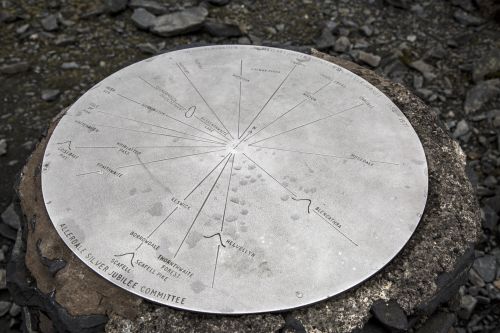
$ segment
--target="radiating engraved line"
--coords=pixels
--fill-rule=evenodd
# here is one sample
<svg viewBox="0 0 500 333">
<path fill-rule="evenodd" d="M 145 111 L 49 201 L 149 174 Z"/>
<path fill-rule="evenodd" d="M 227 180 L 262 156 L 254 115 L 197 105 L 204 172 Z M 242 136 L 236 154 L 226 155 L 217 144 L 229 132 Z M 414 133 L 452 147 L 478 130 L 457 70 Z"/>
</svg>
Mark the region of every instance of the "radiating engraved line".
<svg viewBox="0 0 500 333">
<path fill-rule="evenodd" d="M 356 246 L 358 246 L 358 244 L 356 243 L 350 238 L 336 227 L 327 220 L 317 212 L 314 209 L 313 212 L 317 215 L 330 226 L 335 230 L 338 232 L 353 244 Z"/>
<path fill-rule="evenodd" d="M 287 114 L 291 112 L 304 103 L 308 100 L 308 98 L 304 98 L 304 99 L 288 110 L 284 113 L 279 116 L 275 119 L 256 132 L 251 136 L 247 139 L 249 139 L 255 136 L 260 132 L 266 128 L 270 126 L 283 117 Z M 314 92 L 313 93 L 312 95 L 315 95 L 332 83 L 332 81 L 329 81 Z"/>
<path fill-rule="evenodd" d="M 326 154 L 317 153 L 300 151 L 296 150 L 285 149 L 283 148 L 269 147 L 263 146 L 253 145 L 250 147 L 255 148 L 260 148 L 272 150 L 282 151 L 298 153 L 305 154 L 320 156 L 325 157 L 329 157 L 341 159 L 356 159 L 352 157 L 341 156 Z"/>
<path fill-rule="evenodd" d="M 73 148 L 78 149 L 83 149 L 87 148 L 91 149 L 89 148 L 96 149 L 105 149 L 118 148 L 115 146 L 77 146 Z M 215 146 L 210 146 L 213 147 Z"/>
<path fill-rule="evenodd" d="M 253 119 L 245 130 L 243 131 L 242 136 L 244 135 L 244 134 L 251 126 L 260 115 L 272 99 L 288 78 L 293 71 L 294 71 L 297 66 L 296 64 L 295 64 L 292 69 L 291 69 L 272 94 Z"/>
<path fill-rule="evenodd" d="M 170 218 L 170 217 L 178 208 L 179 207 L 175 207 L 165 218 L 162 222 L 158 224 L 155 228 L 146 238 L 147 241 L 163 224 Z M 141 247 L 144 242 L 142 240 L 141 242 L 137 248 L 134 250 L 136 251 Z"/>
<path fill-rule="evenodd" d="M 225 203 L 222 220 L 220 232 L 222 232 L 224 227 L 225 218 L 226 214 L 226 210 L 228 199 L 228 195 L 231 182 L 233 169 L 234 163 L 235 155 L 233 155 L 231 167 L 229 179 L 226 194 Z"/>
<path fill-rule="evenodd" d="M 218 150 L 214 150 L 206 152 L 197 153 L 193 154 L 179 156 L 168 158 L 161 159 L 157 160 L 149 161 L 143 163 L 139 163 L 121 166 L 120 166 L 115 169 L 121 169 L 136 166 L 149 164 L 156 163 L 164 161 L 172 160 L 181 158 L 194 156 L 211 153 L 215 152 L 219 152 L 224 150 L 226 149 L 222 149 Z"/>
<path fill-rule="evenodd" d="M 248 156 L 244 153 L 243 154 L 244 156 L 252 162 L 263 171 L 270 177 L 275 181 L 282 187 L 287 191 L 293 195 L 294 196 L 296 196 L 296 194 L 286 187 L 274 177 L 262 167 L 257 163 L 254 161 Z"/>
<path fill-rule="evenodd" d="M 214 171 L 230 154 L 227 154 L 210 172 L 194 187 L 184 199 L 185 200 L 203 183 Z"/>
<path fill-rule="evenodd" d="M 227 142 L 229 140 L 225 137 L 221 135 L 223 134 L 217 133 L 219 134 L 223 137 L 221 138 L 219 138 L 203 130 L 199 129 L 173 117 L 166 115 L 166 116 L 175 120 L 179 122 L 196 130 L 206 134 L 218 140 L 220 140 L 222 139 Z M 158 91 L 158 88 L 148 81 L 143 78 L 139 76 L 139 80 L 140 79 L 147 85 L 156 91 Z M 183 109 L 186 110 L 186 109 L 183 105 Z M 197 119 L 200 121 L 198 118 Z"/>
<path fill-rule="evenodd" d="M 226 144 L 223 142 L 214 140 L 204 137 L 202 137 L 184 132 L 175 130 L 170 128 L 145 122 L 134 119 L 102 111 L 96 110 L 95 111 L 97 112 L 115 117 L 127 120 L 146 125 L 171 131 L 176 133 L 185 135 L 201 139 L 220 144 Z"/>
<path fill-rule="evenodd" d="M 249 144 L 250 145 L 264 141 L 290 132 L 295 130 L 312 124 L 338 115 L 342 113 L 346 112 L 361 106 L 365 104 L 363 103 L 356 105 L 347 109 L 345 109 L 341 111 L 313 121 L 307 123 L 279 133 L 263 139 L 254 142 Z"/>
<path fill-rule="evenodd" d="M 205 134 L 209 136 L 218 140 L 221 140 L 221 138 L 219 138 L 205 131 L 191 125 L 176 118 L 169 115 L 165 113 L 164 115 L 169 118 L 180 123 L 197 131 Z M 144 108 L 144 104 L 145 106 L 146 104 L 141 103 L 123 95 L 117 93 L 117 95 Z M 224 140 L 227 140 L 225 137 Z M 151 107 L 155 109 L 157 108 Z"/>
<path fill-rule="evenodd" d="M 204 200 L 196 215 L 186 233 L 179 247 L 174 255 L 174 259 L 176 257 L 185 241 L 196 221 L 209 198 L 219 179 L 228 163 L 230 158 L 228 158 L 221 171 L 217 177 L 210 190 Z"/>
<path fill-rule="evenodd" d="M 206 105 L 219 122 L 224 128 L 231 138 L 235 139 L 234 138 L 224 124 L 220 119 L 216 113 L 208 103 L 204 97 L 202 95 L 198 89 L 194 84 L 189 78 L 182 68 L 180 66 L 177 62 L 176 64 L 177 66 L 182 73 L 194 89 L 202 100 L 203 100 Z"/>
<path fill-rule="evenodd" d="M 382 161 L 370 160 L 371 162 L 376 163 L 386 164 L 395 165 L 399 165 L 401 164 L 397 163 Z"/>
<path fill-rule="evenodd" d="M 85 175 L 94 174 L 96 173 L 101 174 L 101 171 L 95 171 L 91 172 L 88 172 L 75 175 L 77 176 L 81 176 Z"/>
<path fill-rule="evenodd" d="M 213 275 L 212 284 L 211 288 L 212 287 L 213 289 L 214 285 L 216 270 L 218 261 L 220 246 L 221 245 L 218 245 L 217 250 L 216 258 L 214 268 Z"/>
<path fill-rule="evenodd" d="M 149 134 L 163 136 L 176 138 L 186 140 L 198 142 L 212 143 L 216 144 L 212 141 L 191 138 L 187 138 L 168 134 L 162 133 L 153 132 L 137 130 L 126 128 L 119 127 L 107 125 L 97 124 L 93 124 L 96 126 L 118 129 L 122 130 L 135 132 Z M 223 144 L 216 143 L 217 144 L 221 145 Z"/>
<path fill-rule="evenodd" d="M 159 146 L 133 146 L 133 148 L 213 148 L 218 146 L 208 145 L 195 145 L 191 146 L 181 145 L 163 145 Z"/>
<path fill-rule="evenodd" d="M 238 109 L 238 140 L 240 137 L 240 123 L 241 107 L 241 103 L 242 85 L 242 81 L 241 79 L 242 75 L 243 61 L 241 58 L 240 65 L 240 75 L 239 86 L 239 90 Z"/>
</svg>

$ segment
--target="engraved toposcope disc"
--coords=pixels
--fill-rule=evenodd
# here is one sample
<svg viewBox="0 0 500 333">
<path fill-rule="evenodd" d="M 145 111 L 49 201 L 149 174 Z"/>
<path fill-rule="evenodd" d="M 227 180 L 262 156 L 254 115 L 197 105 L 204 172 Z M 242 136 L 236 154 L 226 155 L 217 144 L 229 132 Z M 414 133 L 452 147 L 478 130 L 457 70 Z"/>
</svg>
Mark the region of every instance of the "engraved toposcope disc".
<svg viewBox="0 0 500 333">
<path fill-rule="evenodd" d="M 215 46 L 188 49 L 164 54 L 131 65 L 106 78 L 86 93 L 69 109 L 52 134 L 44 156 L 42 186 L 46 208 L 57 231 L 68 246 L 83 262 L 107 280 L 131 292 L 156 302 L 183 309 L 213 313 L 250 313 L 284 310 L 317 302 L 357 285 L 385 266 L 403 247 L 418 225 L 427 198 L 427 163 L 421 143 L 405 116 L 384 94 L 364 80 L 343 68 L 311 56 L 275 48 L 248 46 Z"/>
</svg>

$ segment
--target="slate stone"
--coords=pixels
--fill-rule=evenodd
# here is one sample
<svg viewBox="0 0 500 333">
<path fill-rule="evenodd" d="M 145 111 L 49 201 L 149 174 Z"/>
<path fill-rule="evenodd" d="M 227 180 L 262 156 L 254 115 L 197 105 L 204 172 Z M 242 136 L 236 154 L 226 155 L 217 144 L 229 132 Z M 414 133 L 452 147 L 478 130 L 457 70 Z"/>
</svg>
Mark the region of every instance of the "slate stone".
<svg viewBox="0 0 500 333">
<path fill-rule="evenodd" d="M 437 75 L 435 74 L 435 70 L 433 66 L 432 66 L 421 59 L 420 60 L 414 61 L 409 64 L 410 67 L 418 71 L 423 75 L 426 80 L 431 81 L 435 79 Z"/>
<path fill-rule="evenodd" d="M 115 14 L 120 12 L 126 9 L 128 4 L 128 0 L 104 0 L 104 4 L 107 9 L 110 13 Z"/>
<path fill-rule="evenodd" d="M 16 317 L 21 313 L 22 309 L 20 306 L 15 303 L 12 303 L 12 305 L 9 311 L 10 316 L 15 317 Z"/>
<path fill-rule="evenodd" d="M 369 53 L 368 52 L 360 51 L 358 56 L 358 60 L 363 63 L 367 64 L 372 67 L 378 67 L 381 61 L 381 57 L 380 56 Z"/>
<path fill-rule="evenodd" d="M 6 225 L 7 224 L 0 223 L 0 235 L 6 238 L 11 240 L 15 240 L 16 238 L 16 231 L 12 228 Z"/>
<path fill-rule="evenodd" d="M 458 316 L 462 319 L 466 320 L 469 319 L 477 304 L 477 301 L 475 297 L 471 295 L 465 295 L 461 297 L 460 302 L 460 308 L 458 312 Z"/>
<path fill-rule="evenodd" d="M 168 37 L 187 33 L 199 30 L 202 26 L 208 14 L 208 10 L 203 7 L 199 6 L 185 9 L 185 10 L 163 15 L 156 18 L 155 23 L 151 29 L 152 32 L 161 36 Z"/>
<path fill-rule="evenodd" d="M 155 24 L 156 16 L 151 13 L 147 10 L 143 8 L 139 8 L 135 9 L 131 17 L 132 20 L 137 27 L 141 29 L 145 29 L 145 30 L 149 29 Z"/>
<path fill-rule="evenodd" d="M 11 203 L 5 210 L 1 215 L 3 222 L 12 228 L 16 230 L 19 229 L 20 225 L 20 219 L 16 212 L 14 208 L 14 205 Z"/>
<path fill-rule="evenodd" d="M 469 132 L 469 126 L 466 120 L 464 119 L 463 119 L 458 122 L 452 135 L 454 138 L 458 138 L 463 136 Z"/>
<path fill-rule="evenodd" d="M 6 139 L 0 139 L 0 156 L 2 156 L 6 154 L 7 154 L 7 150 L 8 146 L 7 141 Z"/>
<path fill-rule="evenodd" d="M 336 41 L 334 47 L 334 51 L 337 52 L 342 53 L 346 52 L 350 49 L 351 45 L 351 43 L 349 39 L 345 36 L 340 36 Z"/>
<path fill-rule="evenodd" d="M 490 207 L 485 205 L 482 209 L 482 227 L 488 230 L 493 231 L 495 230 L 499 220 L 498 214 Z"/>
<path fill-rule="evenodd" d="M 500 79 L 495 79 L 491 80 L 485 81 L 480 82 L 468 90 L 465 101 L 464 106 L 464 111 L 467 113 L 471 113 L 476 111 L 480 109 L 486 103 L 500 94 Z"/>
<path fill-rule="evenodd" d="M 472 285 L 478 287 L 478 288 L 482 288 L 486 285 L 484 281 L 480 275 L 473 269 L 472 268 L 469 272 L 468 277 L 469 280 Z"/>
<path fill-rule="evenodd" d="M 41 99 L 45 101 L 50 102 L 54 101 L 58 98 L 60 94 L 60 90 L 56 89 L 43 89 L 41 93 Z"/>
<path fill-rule="evenodd" d="M 487 255 L 478 258 L 474 261 L 473 268 L 486 283 L 489 283 L 496 279 L 497 266 L 495 257 L 492 255 Z"/>
<path fill-rule="evenodd" d="M 238 37 L 242 36 L 242 32 L 240 28 L 237 24 L 222 23 L 213 21 L 206 21 L 203 28 L 205 32 L 209 33 L 211 36 L 218 37 Z"/>
<path fill-rule="evenodd" d="M 422 327 L 417 330 L 416 333 L 448 333 L 450 329 L 456 321 L 456 315 L 453 313 L 442 312 L 438 312 L 438 313 L 429 318 Z"/>
<path fill-rule="evenodd" d="M 54 44 L 57 46 L 66 46 L 74 44 L 78 41 L 77 40 L 75 36 L 62 35 L 58 35 L 54 42 Z"/>
<path fill-rule="evenodd" d="M 381 323 L 385 326 L 391 329 L 402 330 L 406 330 L 408 327 L 408 320 L 403 310 L 396 302 L 392 301 L 384 301 L 380 300 L 375 302 L 372 306 L 371 311 L 375 318 Z"/>
<path fill-rule="evenodd" d="M 11 303 L 7 301 L 0 301 L 0 317 L 1 317 L 8 313 L 11 306 Z"/>
<path fill-rule="evenodd" d="M 322 29 L 322 31 L 320 36 L 316 39 L 316 46 L 318 50 L 326 50 L 333 47 L 335 44 L 336 39 L 332 33 L 330 28 L 326 27 Z"/>
<path fill-rule="evenodd" d="M 459 8 L 456 12 L 455 10 L 453 17 L 454 17 L 456 21 L 467 26 L 477 26 L 481 25 L 485 23 L 485 19 L 475 16 L 474 16 L 460 9 Z"/>
<path fill-rule="evenodd" d="M 168 11 L 167 7 L 160 3 L 156 1 L 146 0 L 131 0 L 128 5 L 130 8 L 135 9 L 142 8 L 155 15 L 161 15 L 167 13 Z"/>
<path fill-rule="evenodd" d="M 7 289 L 6 280 L 6 270 L 4 269 L 0 269 L 0 291 L 3 290 Z"/>
<path fill-rule="evenodd" d="M 495 74 L 500 75 L 500 48 L 494 48 L 494 49 L 485 54 L 478 60 L 474 62 L 473 72 L 472 77 L 473 75 L 473 80 L 477 82 L 483 80 L 486 76 Z"/>
<path fill-rule="evenodd" d="M 30 66 L 28 62 L 19 62 L 11 64 L 7 64 L 0 66 L 0 74 L 7 74 L 11 75 L 25 72 L 29 70 Z"/>
<path fill-rule="evenodd" d="M 49 31 L 54 31 L 58 29 L 59 28 L 58 19 L 56 15 L 49 15 L 45 17 L 40 21 L 43 28 L 45 30 L 51 32 Z"/>
</svg>

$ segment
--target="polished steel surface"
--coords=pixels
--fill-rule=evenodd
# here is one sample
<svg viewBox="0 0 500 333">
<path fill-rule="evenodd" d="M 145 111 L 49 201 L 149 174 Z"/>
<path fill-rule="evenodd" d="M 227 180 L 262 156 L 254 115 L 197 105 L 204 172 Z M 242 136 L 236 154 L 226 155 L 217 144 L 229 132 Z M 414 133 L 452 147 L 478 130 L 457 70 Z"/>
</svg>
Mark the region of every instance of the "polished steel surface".
<svg viewBox="0 0 500 333">
<path fill-rule="evenodd" d="M 427 198 L 427 164 L 421 143 L 405 116 L 385 95 L 364 80 L 343 68 L 311 56 L 280 49 L 251 46 L 212 46 L 171 52 L 136 63 L 113 74 L 84 94 L 69 110 L 55 129 L 45 152 L 42 175 L 42 188 L 47 211 L 60 236 L 79 258 L 100 275 L 120 287 L 156 302 L 183 309 L 214 313 L 250 313 L 282 310 L 314 303 L 351 288 L 377 272 L 401 250 L 418 225 Z"/>
</svg>

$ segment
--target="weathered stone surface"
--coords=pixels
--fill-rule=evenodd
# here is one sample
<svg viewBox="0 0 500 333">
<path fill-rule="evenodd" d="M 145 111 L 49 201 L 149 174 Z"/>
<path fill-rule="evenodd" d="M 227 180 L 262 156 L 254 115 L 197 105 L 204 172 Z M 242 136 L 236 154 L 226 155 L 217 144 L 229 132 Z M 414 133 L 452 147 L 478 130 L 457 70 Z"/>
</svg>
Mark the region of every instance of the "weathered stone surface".
<svg viewBox="0 0 500 333">
<path fill-rule="evenodd" d="M 493 80 L 483 81 L 479 83 L 474 86 L 467 92 L 466 99 L 464 103 L 464 109 L 466 113 L 470 113 L 474 112 L 478 110 L 486 103 L 500 94 L 500 79 L 491 79 Z"/>
<path fill-rule="evenodd" d="M 168 10 L 164 5 L 156 1 L 146 0 L 131 0 L 128 5 L 130 7 L 134 9 L 141 8 L 145 9 L 149 12 L 153 14 L 158 15 L 165 14 Z"/>
<path fill-rule="evenodd" d="M 215 37 L 238 37 L 242 35 L 242 32 L 240 28 L 237 24 L 224 23 L 212 21 L 206 21 L 204 24 L 204 31 Z"/>
<path fill-rule="evenodd" d="M 422 142 L 427 158 L 429 170 L 429 192 L 427 205 L 419 226 L 410 241 L 394 260 L 374 276 L 357 287 L 330 299 L 299 309 L 279 314 L 266 314 L 239 316 L 217 316 L 193 313 L 154 305 L 118 288 L 101 278 L 77 259 L 64 244 L 53 227 L 45 210 L 40 185 L 40 171 L 44 147 L 57 121 L 53 124 L 24 168 L 18 189 L 23 219 L 13 254 L 14 260 L 9 264 L 8 285 L 17 303 L 28 309 L 23 315 L 32 319 L 28 323 L 36 328 L 53 326 L 60 330 L 72 332 L 93 332 L 103 330 L 104 324 L 107 332 L 271 332 L 349 332 L 364 325 L 371 317 L 371 308 L 377 300 L 397 302 L 407 316 L 416 317 L 431 314 L 440 303 L 448 300 L 453 290 L 468 278 L 467 270 L 472 264 L 471 244 L 477 240 L 480 226 L 480 214 L 472 188 L 465 174 L 465 156 L 458 146 L 438 123 L 435 116 L 424 103 L 401 85 L 393 83 L 358 65 L 314 51 L 314 55 L 338 64 L 361 76 L 377 87 L 396 103 L 413 125 Z M 384 332 L 371 326 L 359 332 Z M 65 267 L 50 267 L 58 260 L 65 262 Z"/>
<path fill-rule="evenodd" d="M 500 77 L 500 48 L 494 48 L 489 52 L 485 54 L 479 59 L 475 61 L 473 71 L 473 80 L 477 82 L 482 80 L 489 75 L 493 76 Z"/>
<path fill-rule="evenodd" d="M 156 17 L 151 13 L 147 10 L 143 8 L 139 8 L 135 9 L 131 17 L 132 21 L 136 24 L 136 26 L 142 29 L 148 29 L 152 27 L 155 23 Z"/>
<path fill-rule="evenodd" d="M 168 37 L 195 31 L 201 28 L 208 14 L 208 10 L 203 7 L 199 6 L 185 9 L 185 10 L 164 15 L 157 17 L 155 23 L 151 29 L 152 32 L 162 36 Z"/>
</svg>

